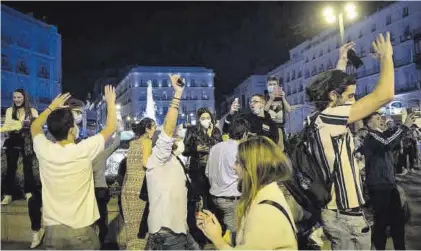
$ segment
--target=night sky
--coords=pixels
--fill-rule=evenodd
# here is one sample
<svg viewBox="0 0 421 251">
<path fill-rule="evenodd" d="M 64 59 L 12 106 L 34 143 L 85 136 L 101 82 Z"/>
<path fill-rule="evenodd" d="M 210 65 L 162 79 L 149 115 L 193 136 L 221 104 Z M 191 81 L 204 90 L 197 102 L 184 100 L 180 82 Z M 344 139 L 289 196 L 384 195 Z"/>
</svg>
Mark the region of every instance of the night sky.
<svg viewBox="0 0 421 251">
<path fill-rule="evenodd" d="M 333 3 L 331 2 L 159 2 L 2 2 L 24 13 L 32 12 L 37 19 L 45 18 L 46 22 L 57 26 L 62 37 L 63 71 L 63 89 L 80 98 L 85 98 L 88 91 L 92 90 L 94 81 L 102 76 L 104 70 L 110 68 L 120 68 L 130 65 L 157 66 L 203 66 L 215 70 L 215 94 L 218 100 L 252 74 L 265 74 L 288 59 L 290 49 L 326 28 L 327 24 L 321 18 L 322 7 Z M 364 16 L 391 2 L 358 2 L 359 11 Z"/>
</svg>

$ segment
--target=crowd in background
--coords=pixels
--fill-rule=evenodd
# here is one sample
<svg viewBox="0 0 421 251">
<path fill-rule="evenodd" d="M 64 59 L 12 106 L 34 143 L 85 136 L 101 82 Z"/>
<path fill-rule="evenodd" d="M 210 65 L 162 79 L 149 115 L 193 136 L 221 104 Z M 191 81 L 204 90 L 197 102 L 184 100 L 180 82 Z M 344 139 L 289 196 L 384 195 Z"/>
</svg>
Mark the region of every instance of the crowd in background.
<svg viewBox="0 0 421 251">
<path fill-rule="evenodd" d="M 345 73 L 348 52 L 356 46 L 352 42 L 341 46 L 337 68 L 320 74 L 305 88 L 309 98 L 317 110 L 307 118 L 303 132 L 296 136 L 286 135 L 284 126 L 291 108 L 277 78 L 272 76 L 267 79 L 267 95 L 256 94 L 251 97 L 248 109 L 241 109 L 237 98 L 233 103 L 229 113 L 218 122 L 209 108 L 205 107 L 196 110 L 196 125 L 184 126 L 177 124 L 184 86 L 182 77 L 169 74 L 174 94 L 162 126 L 158 126 L 153 119 L 145 118 L 131 126 L 135 136 L 130 142 L 127 154 L 120 167 L 122 189 L 119 200 L 126 236 L 126 250 L 152 249 L 157 250 L 179 249 L 198 250 L 211 243 L 216 249 L 322 249 L 324 237 L 330 241 L 332 249 L 350 250 L 385 249 L 387 235 L 386 229 L 390 225 L 395 249 L 405 249 L 405 212 L 395 176 L 417 171 L 419 163 L 421 132 L 414 122 L 417 113 L 410 113 L 400 125 L 385 119 L 377 111 L 394 98 L 394 83 L 393 50 L 388 32 L 385 38 L 381 33 L 372 44 L 380 64 L 380 74 L 376 88 L 364 98 L 355 101 L 356 78 Z M 104 91 L 107 108 L 107 121 L 105 127 L 96 135 L 83 139 L 79 138 L 84 104 L 67 94 L 59 95 L 40 115 L 30 106 L 28 97 L 24 90 L 18 89 L 13 94 L 13 106 L 7 110 L 5 124 L 1 131 L 10 134 L 5 142 L 7 161 L 3 205 L 11 204 L 18 159 L 22 154 L 24 169 L 24 187 L 33 234 L 31 249 L 43 244 L 50 249 L 104 249 L 108 230 L 108 205 L 110 193 L 105 176 L 106 159 L 120 146 L 121 118 L 116 109 L 114 87 L 106 86 Z M 368 223 L 363 210 L 369 204 L 374 211 L 374 226 Z M 363 120 L 364 127 L 356 129 L 355 124 Z M 39 161 L 39 170 L 35 170 L 33 161 Z M 46 123 L 48 130 L 46 134 L 43 128 Z"/>
</svg>

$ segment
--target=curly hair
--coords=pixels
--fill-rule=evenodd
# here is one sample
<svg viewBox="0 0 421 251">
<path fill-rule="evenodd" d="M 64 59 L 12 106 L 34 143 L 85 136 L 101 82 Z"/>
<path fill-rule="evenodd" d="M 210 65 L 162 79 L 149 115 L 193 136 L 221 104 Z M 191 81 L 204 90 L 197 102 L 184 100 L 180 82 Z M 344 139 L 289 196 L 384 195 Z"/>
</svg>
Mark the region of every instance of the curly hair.
<svg viewBox="0 0 421 251">
<path fill-rule="evenodd" d="M 333 70 L 325 72 L 318 75 L 314 81 L 306 87 L 306 94 L 310 102 L 313 102 L 316 107 L 319 111 L 324 110 L 330 102 L 329 94 L 331 91 L 335 91 L 339 94 L 341 94 L 346 90 L 347 86 L 356 84 L 356 80 L 354 76 L 349 75 L 340 70 Z"/>
</svg>

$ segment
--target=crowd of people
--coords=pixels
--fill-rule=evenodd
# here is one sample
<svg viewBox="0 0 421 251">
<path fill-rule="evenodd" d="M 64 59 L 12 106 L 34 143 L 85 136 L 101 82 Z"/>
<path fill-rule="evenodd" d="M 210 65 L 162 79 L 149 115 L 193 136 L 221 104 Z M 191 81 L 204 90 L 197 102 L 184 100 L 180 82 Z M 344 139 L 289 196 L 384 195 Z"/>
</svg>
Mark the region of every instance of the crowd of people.
<svg viewBox="0 0 421 251">
<path fill-rule="evenodd" d="M 340 48 L 337 68 L 321 73 L 306 87 L 306 94 L 317 110 L 309 117 L 302 135 L 311 132 L 311 139 L 299 135 L 294 142 L 285 135 L 284 125 L 291 108 L 277 78 L 272 76 L 267 79 L 267 95 L 257 94 L 252 96 L 247 110 L 240 110 L 238 99 L 233 102 L 229 113 L 218 122 L 209 108 L 205 107 L 196 110 L 197 124 L 186 128 L 177 124 L 184 86 L 180 75 L 169 75 L 174 93 L 162 126 L 158 126 L 152 118 L 145 118 L 131 126 L 135 136 L 131 141 L 126 157 L 121 164 L 123 178 L 120 199 L 126 237 L 126 249 L 131 250 L 200 250 L 210 243 L 217 249 L 321 249 L 324 243 L 320 240 L 322 232 L 330 242 L 332 250 L 352 250 L 385 249 L 389 225 L 395 249 L 405 250 L 405 213 L 395 176 L 415 169 L 419 152 L 417 148 L 421 133 L 414 123 L 415 114 L 411 112 L 400 126 L 384 119 L 377 111 L 394 99 L 394 79 L 393 50 L 389 34 L 380 34 L 373 43 L 376 58 L 380 61 L 380 74 L 375 90 L 359 100 L 355 99 L 357 80 L 345 72 L 348 53 L 356 44 L 349 43 Z M 105 86 L 104 96 L 107 106 L 107 119 L 105 127 L 97 134 L 82 140 L 78 137 L 83 104 L 68 94 L 60 94 L 40 115 L 30 106 L 27 94 L 21 88 L 14 92 L 12 107 L 7 110 L 5 124 L 1 130 L 10 134 L 5 144 L 7 159 L 6 189 L 1 205 L 10 205 L 19 154 L 23 158 L 25 181 L 24 187 L 33 234 L 31 249 L 39 246 L 42 241 L 47 249 L 104 249 L 108 230 L 108 205 L 110 194 L 105 177 L 106 159 L 120 146 L 121 119 L 116 108 L 114 86 Z M 367 222 L 363 209 L 369 203 L 374 210 L 374 227 Z M 351 130 L 360 120 L 365 125 L 356 132 Z M 310 162 L 297 162 L 297 156 L 305 156 Z M 313 204 L 303 203 L 303 197 L 312 197 Z M 39 171 L 33 168 L 33 161 L 39 161 Z M 291 189 L 292 180 L 297 181 L 297 189 Z M 48 130 L 47 136 L 42 129 L 46 123 Z M 296 191 L 304 191 L 300 199 Z"/>
</svg>

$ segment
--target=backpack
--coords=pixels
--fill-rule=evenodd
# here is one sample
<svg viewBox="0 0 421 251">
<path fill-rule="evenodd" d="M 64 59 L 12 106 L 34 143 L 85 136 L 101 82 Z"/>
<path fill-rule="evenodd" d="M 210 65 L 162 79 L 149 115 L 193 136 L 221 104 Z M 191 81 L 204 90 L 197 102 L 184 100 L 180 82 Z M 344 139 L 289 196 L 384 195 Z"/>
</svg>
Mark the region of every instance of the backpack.
<svg viewBox="0 0 421 251">
<path fill-rule="evenodd" d="M 292 178 L 284 182 L 284 185 L 299 204 L 314 216 L 320 215 L 321 209 L 327 205 L 332 198 L 331 191 L 333 183 L 332 174 L 324 172 L 320 166 L 317 156 L 320 150 L 316 141 L 317 138 L 315 121 L 320 113 L 316 112 L 308 117 L 308 121 L 306 126 L 289 146 L 287 150 L 293 169 Z"/>
</svg>

